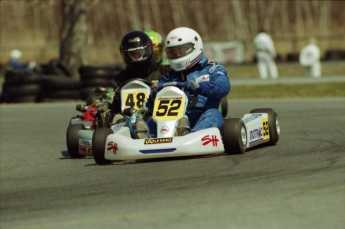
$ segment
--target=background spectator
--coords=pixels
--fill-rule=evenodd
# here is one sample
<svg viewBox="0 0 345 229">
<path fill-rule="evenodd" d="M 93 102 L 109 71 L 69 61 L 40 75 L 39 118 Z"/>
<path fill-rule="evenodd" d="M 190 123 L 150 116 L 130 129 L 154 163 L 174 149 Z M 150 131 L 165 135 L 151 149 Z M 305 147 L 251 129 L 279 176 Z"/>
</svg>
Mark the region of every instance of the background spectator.
<svg viewBox="0 0 345 229">
<path fill-rule="evenodd" d="M 267 79 L 268 77 L 268 71 L 270 74 L 271 78 L 275 79 L 279 77 L 279 76 L 275 61 L 276 53 L 274 45 L 272 38 L 268 35 L 264 29 L 260 29 L 254 40 L 256 55 L 260 77 L 262 79 Z"/>
<path fill-rule="evenodd" d="M 321 77 L 321 71 L 320 54 L 320 50 L 318 46 L 316 44 L 316 39 L 312 37 L 309 41 L 309 44 L 308 44 L 302 49 L 300 53 L 299 60 L 300 64 L 305 68 L 305 75 L 311 77 Z"/>
<path fill-rule="evenodd" d="M 31 62 L 28 64 L 24 63 L 21 61 L 22 53 L 20 50 L 15 49 L 11 51 L 8 65 L 9 69 L 14 71 L 28 73 L 32 72 L 36 64 L 35 62 Z"/>
</svg>

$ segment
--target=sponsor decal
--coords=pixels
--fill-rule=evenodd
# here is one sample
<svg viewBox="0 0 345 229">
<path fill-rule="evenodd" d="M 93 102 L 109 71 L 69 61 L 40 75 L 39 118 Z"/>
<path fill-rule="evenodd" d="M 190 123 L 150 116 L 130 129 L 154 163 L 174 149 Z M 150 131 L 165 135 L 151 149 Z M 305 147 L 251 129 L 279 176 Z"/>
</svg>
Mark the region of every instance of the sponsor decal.
<svg viewBox="0 0 345 229">
<path fill-rule="evenodd" d="M 200 76 L 196 78 L 196 82 L 199 83 L 203 81 L 209 81 L 209 75 L 204 75 Z"/>
<path fill-rule="evenodd" d="M 169 128 L 167 126 L 163 126 L 165 127 L 162 127 L 160 132 L 163 134 L 164 134 L 169 132 Z"/>
<path fill-rule="evenodd" d="M 219 140 L 216 135 L 211 135 L 213 136 L 208 135 L 204 136 L 201 140 L 203 142 L 202 145 L 209 145 L 207 144 L 212 143 L 213 146 L 217 146 L 219 141 Z"/>
<path fill-rule="evenodd" d="M 90 140 L 79 139 L 79 152 L 90 153 L 92 153 L 92 141 Z"/>
<path fill-rule="evenodd" d="M 171 143 L 173 140 L 173 138 L 154 138 L 150 139 L 145 139 L 144 144 L 158 144 L 167 143 Z"/>
<path fill-rule="evenodd" d="M 112 150 L 114 155 L 116 155 L 118 148 L 118 147 L 117 143 L 116 143 L 112 141 L 108 143 L 107 146 L 107 150 Z"/>
<path fill-rule="evenodd" d="M 250 132 L 250 137 L 249 135 L 250 141 L 250 146 L 258 145 L 259 144 L 269 141 L 270 137 L 269 135 L 269 131 L 268 118 L 264 118 L 263 120 L 262 118 L 262 128 L 261 126 L 251 131 Z"/>
<path fill-rule="evenodd" d="M 263 131 L 263 139 L 265 139 L 265 140 L 270 138 L 269 133 L 269 131 L 268 118 L 264 118 L 266 119 L 262 119 Z"/>
<path fill-rule="evenodd" d="M 80 139 L 79 142 L 80 145 L 85 146 L 91 146 L 91 140 L 86 140 Z"/>
<path fill-rule="evenodd" d="M 80 145 L 79 148 L 79 152 L 84 153 L 92 153 L 92 147 L 88 146 L 86 146 Z"/>
<path fill-rule="evenodd" d="M 184 98 L 181 96 L 171 97 L 167 97 L 163 96 L 162 97 L 158 97 L 157 100 L 181 100 Z"/>
<path fill-rule="evenodd" d="M 258 139 L 262 139 L 263 137 L 263 132 L 262 134 L 263 130 L 263 129 L 264 128 L 260 127 L 258 128 L 257 128 L 253 130 L 250 131 L 250 140 Z"/>
</svg>

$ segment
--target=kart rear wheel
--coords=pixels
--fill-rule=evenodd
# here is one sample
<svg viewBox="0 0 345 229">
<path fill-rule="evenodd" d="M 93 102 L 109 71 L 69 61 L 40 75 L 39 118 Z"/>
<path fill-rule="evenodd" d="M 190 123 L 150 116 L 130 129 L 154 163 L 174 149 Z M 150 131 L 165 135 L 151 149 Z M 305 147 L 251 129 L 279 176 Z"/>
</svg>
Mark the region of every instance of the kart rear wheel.
<svg viewBox="0 0 345 229">
<path fill-rule="evenodd" d="M 227 97 L 223 97 L 221 100 L 221 104 L 219 110 L 221 111 L 222 115 L 223 118 L 227 117 L 228 111 L 228 104 Z"/>
<path fill-rule="evenodd" d="M 254 109 L 249 112 L 252 113 L 267 113 L 268 115 L 268 123 L 269 129 L 270 141 L 267 143 L 270 145 L 276 145 L 279 140 L 280 132 L 280 127 L 277 113 L 272 109 L 270 108 L 257 108 L 259 109 Z"/>
<path fill-rule="evenodd" d="M 247 147 L 247 133 L 246 128 L 241 118 L 231 118 L 230 119 L 226 119 L 224 120 L 223 131 L 223 140 L 225 151 L 226 153 L 231 154 L 242 154 L 246 151 Z"/>
<path fill-rule="evenodd" d="M 68 152 L 71 158 L 80 158 L 85 157 L 85 155 L 79 154 L 79 139 L 78 134 L 79 130 L 81 130 L 85 129 L 84 125 L 82 124 L 70 124 L 67 129 L 66 140 Z"/>
<path fill-rule="evenodd" d="M 100 165 L 111 164 L 113 161 L 105 159 L 105 155 L 104 157 L 105 151 L 105 147 L 107 136 L 113 133 L 113 132 L 111 129 L 107 128 L 99 128 L 94 131 L 92 139 L 92 149 L 95 161 L 96 161 L 96 163 Z"/>
</svg>

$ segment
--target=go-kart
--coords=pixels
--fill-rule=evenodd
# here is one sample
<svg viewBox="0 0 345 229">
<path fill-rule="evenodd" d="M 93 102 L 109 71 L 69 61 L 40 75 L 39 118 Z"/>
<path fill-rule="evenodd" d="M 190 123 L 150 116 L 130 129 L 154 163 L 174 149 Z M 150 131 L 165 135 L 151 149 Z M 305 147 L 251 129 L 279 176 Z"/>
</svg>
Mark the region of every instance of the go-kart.
<svg viewBox="0 0 345 229">
<path fill-rule="evenodd" d="M 97 88 L 95 91 L 96 97 L 93 97 L 92 102 L 89 100 L 86 105 L 80 104 L 76 105 L 76 110 L 84 114 L 88 110 L 90 106 L 95 105 L 97 110 L 96 112 L 94 121 L 90 121 L 79 115 L 72 117 L 67 128 L 66 139 L 68 154 L 73 158 L 79 158 L 93 155 L 92 150 L 92 138 L 94 130 L 101 127 L 109 128 L 113 117 L 109 108 L 114 92 L 113 90 L 102 88 Z M 151 91 L 151 87 L 158 82 L 151 82 L 141 79 L 134 79 L 122 84 L 124 85 L 120 88 L 121 104 L 121 109 L 122 113 L 129 109 L 141 109 L 145 103 Z M 224 97 L 219 108 L 225 118 L 228 110 L 226 97 Z"/>
<path fill-rule="evenodd" d="M 69 155 L 73 158 L 78 158 L 92 155 L 92 140 L 93 132 L 98 128 L 109 128 L 112 122 L 113 116 L 109 107 L 110 103 L 109 98 L 105 98 L 99 97 L 98 101 L 94 102 L 97 110 L 95 116 L 95 122 L 86 120 L 79 115 L 71 118 L 69 125 L 67 129 L 66 139 L 67 147 Z M 140 79 L 136 79 L 128 82 L 123 85 L 120 90 L 121 102 L 121 110 L 123 111 L 129 108 L 139 109 L 142 107 L 149 95 L 151 90 L 149 82 Z M 85 112 L 90 106 L 80 104 L 76 106 L 76 110 L 81 112 Z"/>
<path fill-rule="evenodd" d="M 231 118 L 223 119 L 224 123 L 222 132 L 217 128 L 210 128 L 190 133 L 183 136 L 176 136 L 176 131 L 178 127 L 178 122 L 182 117 L 186 118 L 185 112 L 188 106 L 193 106 L 193 98 L 191 101 L 179 87 L 177 82 L 164 83 L 163 88 L 157 93 L 152 114 L 152 118 L 157 125 L 157 138 L 152 138 L 138 139 L 134 138 L 130 126 L 123 123 L 111 126 L 110 128 L 99 128 L 95 130 L 92 140 L 92 149 L 95 160 L 97 164 L 110 164 L 115 161 L 119 161 L 160 158 L 189 156 L 226 153 L 231 154 L 238 154 L 243 153 L 250 148 L 262 144 L 267 144 L 274 145 L 279 141 L 280 128 L 277 114 L 274 110 L 267 108 L 255 109 L 241 118 Z M 129 120 L 134 123 L 136 120 L 136 111 L 134 110 L 133 114 Z"/>
</svg>

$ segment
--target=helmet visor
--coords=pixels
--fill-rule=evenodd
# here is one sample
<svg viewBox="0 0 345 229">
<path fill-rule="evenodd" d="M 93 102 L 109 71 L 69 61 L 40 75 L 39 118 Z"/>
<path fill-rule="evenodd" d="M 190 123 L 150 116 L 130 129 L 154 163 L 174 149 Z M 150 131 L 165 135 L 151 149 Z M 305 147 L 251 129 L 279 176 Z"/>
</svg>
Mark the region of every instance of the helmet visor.
<svg viewBox="0 0 345 229">
<path fill-rule="evenodd" d="M 125 62 L 139 62 L 147 59 L 152 53 L 151 49 L 150 44 L 145 45 L 147 46 L 135 47 L 137 48 L 132 48 L 125 50 L 122 51 Z"/>
<path fill-rule="evenodd" d="M 193 51 L 194 49 L 194 44 L 192 43 L 187 43 L 179 46 L 175 46 L 166 48 L 167 57 L 170 59 L 176 59 L 187 55 Z"/>
</svg>

